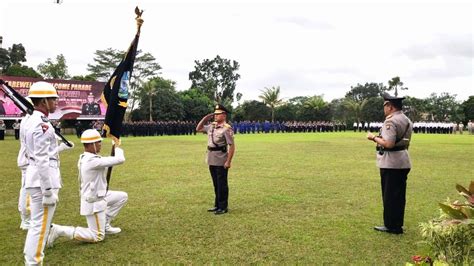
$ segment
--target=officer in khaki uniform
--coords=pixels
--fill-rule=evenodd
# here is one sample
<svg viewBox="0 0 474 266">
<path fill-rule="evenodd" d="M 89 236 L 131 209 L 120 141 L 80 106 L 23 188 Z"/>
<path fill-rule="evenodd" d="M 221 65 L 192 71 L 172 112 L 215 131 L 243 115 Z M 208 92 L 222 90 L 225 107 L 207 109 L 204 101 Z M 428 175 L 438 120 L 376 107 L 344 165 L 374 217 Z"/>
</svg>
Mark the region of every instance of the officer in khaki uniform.
<svg viewBox="0 0 474 266">
<path fill-rule="evenodd" d="M 408 117 L 402 112 L 402 98 L 393 97 L 387 94 L 384 97 L 384 113 L 386 118 L 378 136 L 374 136 L 372 133 L 368 133 L 367 138 L 377 143 L 377 165 L 380 169 L 383 204 L 384 209 L 383 213 L 384 221 L 384 226 L 377 226 L 373 228 L 378 231 L 395 234 L 403 234 L 403 227 L 405 205 L 406 185 L 407 176 L 411 168 L 411 163 L 408 149 L 412 133 L 412 123 Z"/>
<path fill-rule="evenodd" d="M 229 191 L 228 184 L 228 170 L 231 166 L 232 159 L 235 151 L 234 136 L 232 127 L 226 123 L 227 115 L 229 112 L 225 107 L 219 104 L 220 105 L 216 105 L 214 113 L 206 115 L 199 123 L 196 128 L 196 131 L 207 133 L 208 137 L 208 145 L 207 160 L 214 187 L 215 197 L 214 208 L 209 209 L 208 212 L 213 212 L 217 215 L 228 213 L 228 195 Z M 210 124 L 205 125 L 213 116 L 215 121 Z"/>
</svg>

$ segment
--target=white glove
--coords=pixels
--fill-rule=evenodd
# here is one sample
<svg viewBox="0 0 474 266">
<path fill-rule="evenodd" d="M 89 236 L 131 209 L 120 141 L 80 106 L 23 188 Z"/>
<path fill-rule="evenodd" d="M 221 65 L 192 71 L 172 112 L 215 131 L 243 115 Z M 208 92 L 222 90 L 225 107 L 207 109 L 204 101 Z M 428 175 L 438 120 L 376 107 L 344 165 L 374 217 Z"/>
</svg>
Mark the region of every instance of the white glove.
<svg viewBox="0 0 474 266">
<path fill-rule="evenodd" d="M 71 145 L 71 147 L 67 146 L 63 141 L 58 147 L 58 153 L 62 152 L 62 151 L 74 148 L 74 143 L 70 141 L 68 141 Z"/>
<path fill-rule="evenodd" d="M 43 205 L 47 205 L 49 206 L 54 205 L 59 201 L 58 196 L 50 191 L 45 191 L 47 192 L 43 193 L 42 203 Z"/>
</svg>

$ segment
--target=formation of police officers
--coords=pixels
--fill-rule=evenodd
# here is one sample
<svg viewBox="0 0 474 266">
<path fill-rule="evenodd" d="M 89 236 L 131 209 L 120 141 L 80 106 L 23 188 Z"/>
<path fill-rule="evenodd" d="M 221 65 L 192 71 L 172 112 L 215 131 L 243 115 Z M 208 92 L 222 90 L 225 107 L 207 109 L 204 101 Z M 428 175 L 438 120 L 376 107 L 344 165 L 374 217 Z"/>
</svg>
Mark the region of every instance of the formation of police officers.
<svg viewBox="0 0 474 266">
<path fill-rule="evenodd" d="M 463 131 L 466 129 L 469 134 L 474 134 L 474 123 L 469 120 L 467 124 L 467 128 L 464 127 L 464 124 L 462 123 L 457 124 L 453 122 L 434 122 L 418 121 L 413 123 L 413 133 L 439 134 L 454 134 L 458 133 L 463 134 Z M 384 122 L 369 122 L 361 123 L 354 122 L 353 126 L 353 130 L 355 133 L 358 129 L 359 132 L 365 131 L 374 132 L 379 132 Z"/>
<path fill-rule="evenodd" d="M 287 121 L 279 122 L 281 121 L 272 122 L 266 121 L 262 122 L 258 121 L 250 121 L 240 121 L 232 123 L 234 133 L 246 134 L 255 133 L 281 133 L 303 132 L 331 132 L 346 131 L 346 126 L 343 122 L 319 121 L 310 121 L 306 122 L 300 121 Z"/>
</svg>

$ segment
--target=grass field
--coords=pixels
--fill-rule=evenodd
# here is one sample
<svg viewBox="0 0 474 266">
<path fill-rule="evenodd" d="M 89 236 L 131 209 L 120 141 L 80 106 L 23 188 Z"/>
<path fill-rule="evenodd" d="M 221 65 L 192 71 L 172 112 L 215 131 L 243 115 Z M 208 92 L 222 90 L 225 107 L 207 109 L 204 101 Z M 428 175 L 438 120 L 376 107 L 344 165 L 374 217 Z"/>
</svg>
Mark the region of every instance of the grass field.
<svg viewBox="0 0 474 266">
<path fill-rule="evenodd" d="M 45 263 L 57 265 L 72 264 L 112 264 L 191 263 L 248 264 L 252 263 L 366 265 L 403 265 L 411 256 L 427 251 L 420 243 L 418 224 L 438 214 L 437 203 L 449 197 L 458 198 L 454 187 L 455 183 L 468 184 L 474 177 L 474 135 L 414 135 L 410 149 L 413 167 L 408 179 L 405 225 L 406 234 L 400 236 L 380 233 L 373 230 L 373 226 L 382 224 L 380 180 L 375 163 L 374 143 L 365 140 L 365 133 L 329 133 L 236 135 L 236 155 L 229 175 L 230 197 L 228 214 L 219 217 L 205 211 L 213 202 L 212 182 L 204 160 L 206 140 L 205 135 L 164 137 L 122 138 L 127 161 L 114 169 L 110 189 L 127 191 L 129 195 L 129 201 L 113 224 L 123 229 L 119 235 L 107 236 L 104 242 L 96 244 L 86 244 L 59 238 L 53 249 L 46 249 Z M 19 264 L 23 262 L 22 253 L 26 232 L 20 230 L 17 201 L 21 177 L 15 163 L 19 145 L 11 136 L 0 142 L 0 175 L 1 179 L 0 210 L 0 264 Z M 86 226 L 85 218 L 79 215 L 79 202 L 76 163 L 82 148 L 75 136 L 68 137 L 76 143 L 76 149 L 61 154 L 61 168 L 64 186 L 60 194 L 60 202 L 54 218 L 55 223 L 67 225 Z M 111 152 L 108 139 L 104 144 L 103 155 Z"/>
</svg>

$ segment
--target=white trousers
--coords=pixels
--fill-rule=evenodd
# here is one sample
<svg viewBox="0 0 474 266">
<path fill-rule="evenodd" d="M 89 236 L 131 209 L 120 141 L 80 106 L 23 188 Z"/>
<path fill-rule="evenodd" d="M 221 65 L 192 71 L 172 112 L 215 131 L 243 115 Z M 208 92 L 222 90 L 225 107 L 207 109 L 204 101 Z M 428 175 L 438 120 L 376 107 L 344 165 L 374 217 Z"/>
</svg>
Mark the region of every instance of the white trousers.
<svg viewBox="0 0 474 266">
<path fill-rule="evenodd" d="M 64 226 L 56 225 L 54 226 L 57 228 L 59 236 L 63 236 L 71 239 L 75 239 L 84 242 L 99 242 L 105 239 L 105 229 L 107 225 L 110 225 L 110 223 L 118 214 L 120 210 L 126 203 L 128 199 L 128 196 L 126 192 L 118 191 L 108 191 L 105 197 L 107 204 L 106 210 L 94 213 L 90 215 L 85 215 L 87 222 L 88 226 L 87 228 L 81 227 Z"/>
<path fill-rule="evenodd" d="M 30 200 L 31 200 L 29 195 L 24 187 L 25 182 L 26 170 L 27 169 L 20 168 L 21 170 L 21 186 L 19 196 L 18 209 L 20 213 L 22 223 L 23 222 L 29 222 L 30 216 Z"/>
<path fill-rule="evenodd" d="M 47 238 L 56 207 L 56 205 L 48 206 L 43 206 L 42 201 L 43 196 L 40 188 L 27 188 L 26 193 L 30 195 L 31 223 L 30 229 L 28 231 L 25 242 L 24 251 L 25 265 L 41 265 L 44 257 L 44 249 Z M 56 189 L 52 192 L 57 194 L 59 190 Z"/>
<path fill-rule="evenodd" d="M 106 225 L 110 224 L 111 221 L 116 217 L 123 206 L 127 203 L 128 199 L 128 195 L 126 192 L 120 191 L 111 191 L 109 190 L 106 195 L 105 198 L 106 202 L 107 200 L 106 219 Z"/>
</svg>

